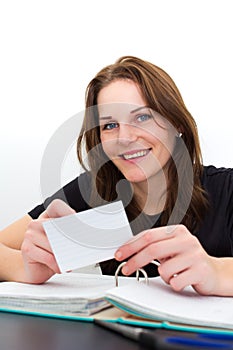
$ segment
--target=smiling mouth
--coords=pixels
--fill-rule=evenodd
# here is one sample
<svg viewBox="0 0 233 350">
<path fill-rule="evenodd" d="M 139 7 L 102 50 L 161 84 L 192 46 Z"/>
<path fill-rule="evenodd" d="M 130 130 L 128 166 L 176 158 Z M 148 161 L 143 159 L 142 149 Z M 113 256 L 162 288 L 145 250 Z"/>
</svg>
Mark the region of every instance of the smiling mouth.
<svg viewBox="0 0 233 350">
<path fill-rule="evenodd" d="M 150 149 L 137 151 L 136 152 L 121 154 L 120 157 L 126 160 L 129 160 L 143 157 L 145 156 L 150 152 L 151 148 Z"/>
</svg>

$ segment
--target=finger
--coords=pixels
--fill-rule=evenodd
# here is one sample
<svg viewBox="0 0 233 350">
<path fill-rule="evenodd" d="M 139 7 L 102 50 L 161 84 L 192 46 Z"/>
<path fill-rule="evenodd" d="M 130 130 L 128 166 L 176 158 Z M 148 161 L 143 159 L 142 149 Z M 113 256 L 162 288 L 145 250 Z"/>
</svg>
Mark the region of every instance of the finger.
<svg viewBox="0 0 233 350">
<path fill-rule="evenodd" d="M 198 275 L 193 273 L 192 269 L 188 269 L 174 276 L 172 276 L 169 282 L 170 286 L 176 291 L 180 291 L 184 289 L 184 288 L 188 286 L 197 284 L 199 281 L 199 277 Z"/>
<path fill-rule="evenodd" d="M 54 218 L 70 215 L 75 213 L 75 210 L 74 210 L 67 204 L 63 201 L 59 199 L 56 199 L 52 201 L 47 208 L 47 209 L 38 217 L 43 219 Z"/>
<path fill-rule="evenodd" d="M 41 220 L 34 220 L 29 223 L 26 233 L 25 231 L 25 236 L 24 238 L 29 241 L 33 244 L 37 246 L 37 247 L 41 247 L 41 248 L 50 252 L 52 251 L 46 234 L 45 233 Z"/>
<path fill-rule="evenodd" d="M 200 245 L 199 241 L 197 247 L 197 240 L 193 238 L 192 234 L 188 235 L 186 234 L 184 235 L 171 236 L 170 239 L 165 239 L 155 243 L 151 243 L 152 240 L 147 240 L 150 242 L 147 246 L 143 243 L 139 244 L 141 241 L 140 239 L 137 243 L 136 249 L 135 253 L 134 250 L 129 248 L 131 256 L 121 271 L 125 274 L 131 274 L 138 269 L 146 265 L 151 261 L 155 259 L 163 262 L 159 268 L 159 272 L 163 274 L 164 279 L 168 282 L 171 277 L 176 274 L 185 269 L 193 264 L 197 255 L 200 251 Z"/>
<path fill-rule="evenodd" d="M 123 274 L 131 274 L 137 270 L 138 269 L 148 264 L 153 260 L 157 260 L 161 262 L 163 261 L 167 261 L 170 257 L 177 253 L 179 246 L 180 245 L 177 245 L 177 249 L 174 248 L 176 244 L 177 243 L 175 238 L 172 238 L 172 239 L 149 244 L 147 247 L 145 247 L 136 253 L 130 258 L 129 258 L 127 262 L 122 269 Z"/>
<path fill-rule="evenodd" d="M 155 244 L 151 244 L 153 245 L 149 246 L 149 249 L 146 248 L 142 250 L 136 254 L 129 258 L 125 265 L 124 265 L 122 269 L 122 273 L 125 275 L 130 275 L 139 269 L 150 263 L 151 261 L 155 259 L 154 254 L 153 252 L 152 254 L 152 249 L 153 249 Z"/>
<path fill-rule="evenodd" d="M 158 269 L 159 273 L 161 277 L 166 283 L 170 283 L 171 278 L 182 273 L 184 271 L 188 269 L 192 268 L 193 265 L 190 260 L 190 255 L 188 254 L 184 254 L 177 256 L 168 258 L 161 263 Z"/>
<path fill-rule="evenodd" d="M 26 268 L 25 266 L 26 278 L 26 282 L 31 284 L 41 284 L 45 282 L 56 273 L 45 265 L 40 264 L 39 267 L 37 263 L 34 264 L 33 261 L 31 264 L 30 262 Z"/>
<path fill-rule="evenodd" d="M 37 264 L 39 263 L 45 265 L 49 268 L 56 273 L 60 273 L 60 270 L 58 266 L 55 258 L 53 254 L 50 252 L 39 247 L 34 245 L 30 240 L 26 239 L 25 239 L 22 245 L 21 250 L 24 258 L 26 262 L 30 264 L 34 263 Z"/>
<path fill-rule="evenodd" d="M 141 250 L 151 244 L 154 243 L 164 240 L 169 240 L 174 237 L 177 233 L 178 229 L 177 230 L 178 225 L 173 225 L 175 226 L 170 226 L 157 228 L 144 231 L 139 234 L 129 241 L 127 242 L 118 249 L 115 253 L 115 258 L 120 261 L 125 259 Z M 155 258 L 159 259 L 158 257 Z"/>
</svg>

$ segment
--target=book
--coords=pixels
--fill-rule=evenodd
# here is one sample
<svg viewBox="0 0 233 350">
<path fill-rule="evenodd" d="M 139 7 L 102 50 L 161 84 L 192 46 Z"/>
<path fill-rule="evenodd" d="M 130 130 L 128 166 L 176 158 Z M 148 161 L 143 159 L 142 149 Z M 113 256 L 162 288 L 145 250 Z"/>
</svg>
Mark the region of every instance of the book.
<svg viewBox="0 0 233 350">
<path fill-rule="evenodd" d="M 105 292 L 109 289 L 115 287 L 115 281 L 113 276 L 107 276 L 94 274 L 80 273 L 65 273 L 52 276 L 48 281 L 43 284 L 30 284 L 14 282 L 0 282 L 0 310 L 7 309 L 27 311 L 34 313 L 42 313 L 63 316 L 89 316 L 98 312 L 106 308 L 110 307 L 110 303 L 104 298 Z M 121 278 L 123 284 L 130 284 L 134 283 L 133 279 L 129 278 Z"/>
<path fill-rule="evenodd" d="M 201 296 L 190 287 L 179 293 L 174 291 L 159 277 L 149 278 L 149 284 L 145 283 L 144 278 L 137 279 L 129 277 L 119 277 L 117 288 L 115 276 L 109 276 L 79 273 L 67 273 L 52 276 L 46 283 L 39 285 L 32 285 L 14 282 L 0 282 L 0 311 L 19 313 L 92 322 L 98 318 L 108 321 L 148 327 L 193 331 L 226 333 L 233 334 L 233 297 Z"/>
<path fill-rule="evenodd" d="M 139 283 L 134 289 L 128 285 L 123 285 L 107 291 L 105 294 L 106 299 L 113 305 L 133 315 L 149 320 L 164 322 L 171 322 L 185 325 L 218 328 L 233 329 L 233 315 L 232 311 L 233 305 L 233 297 L 205 296 L 198 294 L 191 286 L 187 287 L 181 292 L 176 292 L 159 277 L 149 279 L 149 284 Z"/>
</svg>

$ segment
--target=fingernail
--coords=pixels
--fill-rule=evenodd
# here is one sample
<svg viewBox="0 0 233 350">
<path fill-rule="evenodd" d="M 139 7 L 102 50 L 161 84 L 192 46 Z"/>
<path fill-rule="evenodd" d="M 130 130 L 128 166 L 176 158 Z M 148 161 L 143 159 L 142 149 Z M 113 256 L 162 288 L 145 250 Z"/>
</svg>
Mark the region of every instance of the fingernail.
<svg viewBox="0 0 233 350">
<path fill-rule="evenodd" d="M 117 251 L 115 254 L 115 258 L 120 260 L 122 257 L 122 252 L 121 251 Z"/>
<path fill-rule="evenodd" d="M 129 270 L 127 266 L 124 266 L 122 270 L 122 273 L 126 275 L 128 274 Z"/>
</svg>

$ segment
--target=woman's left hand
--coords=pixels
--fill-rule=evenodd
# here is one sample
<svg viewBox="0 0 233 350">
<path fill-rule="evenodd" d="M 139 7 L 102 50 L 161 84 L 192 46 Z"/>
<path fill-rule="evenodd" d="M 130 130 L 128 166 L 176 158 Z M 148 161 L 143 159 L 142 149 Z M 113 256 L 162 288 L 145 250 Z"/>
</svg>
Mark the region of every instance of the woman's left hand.
<svg viewBox="0 0 233 350">
<path fill-rule="evenodd" d="M 120 261 L 129 258 L 127 262 L 122 269 L 122 274 L 129 275 L 146 265 L 155 259 L 161 262 L 158 268 L 159 273 L 162 279 L 171 286 L 174 290 L 179 291 L 191 284 L 197 292 L 204 295 L 209 295 L 214 294 L 217 289 L 218 281 L 218 267 L 217 258 L 212 257 L 207 254 L 196 237 L 190 233 L 186 227 L 182 225 L 166 226 L 143 231 L 118 249 L 115 254 L 115 258 Z"/>
</svg>

